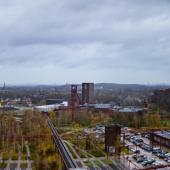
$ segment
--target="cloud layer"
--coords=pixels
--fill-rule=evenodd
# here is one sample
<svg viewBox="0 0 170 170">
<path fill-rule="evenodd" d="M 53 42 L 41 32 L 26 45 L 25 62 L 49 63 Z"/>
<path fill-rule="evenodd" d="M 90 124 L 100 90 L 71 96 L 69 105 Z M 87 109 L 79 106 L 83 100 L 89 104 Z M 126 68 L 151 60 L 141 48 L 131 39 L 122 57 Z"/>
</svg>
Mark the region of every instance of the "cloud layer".
<svg viewBox="0 0 170 170">
<path fill-rule="evenodd" d="M 76 82 L 86 81 L 103 82 L 140 83 L 170 83 L 168 79 L 170 68 L 170 2 L 167 0 L 110 0 L 70 0 L 38 0 L 34 1 L 10 0 L 0 1 L 0 75 L 1 79 L 5 80 L 11 83 L 53 83 Z"/>
</svg>

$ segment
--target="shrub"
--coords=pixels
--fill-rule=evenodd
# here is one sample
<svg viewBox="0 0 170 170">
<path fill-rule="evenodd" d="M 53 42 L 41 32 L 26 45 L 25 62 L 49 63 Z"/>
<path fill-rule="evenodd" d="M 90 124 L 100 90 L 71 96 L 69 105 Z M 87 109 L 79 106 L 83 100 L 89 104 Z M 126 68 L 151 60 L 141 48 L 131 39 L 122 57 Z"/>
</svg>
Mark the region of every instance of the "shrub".
<svg viewBox="0 0 170 170">
<path fill-rule="evenodd" d="M 8 152 L 4 152 L 2 156 L 3 161 L 4 160 L 8 160 L 9 158 L 9 153 Z"/>
<path fill-rule="evenodd" d="M 23 163 L 19 166 L 22 168 L 27 168 L 28 167 L 27 163 Z"/>
<path fill-rule="evenodd" d="M 6 168 L 7 164 L 3 162 L 4 163 L 0 163 L 0 168 Z"/>
<path fill-rule="evenodd" d="M 18 154 L 15 152 L 13 152 L 12 155 L 12 160 L 18 160 Z"/>
</svg>

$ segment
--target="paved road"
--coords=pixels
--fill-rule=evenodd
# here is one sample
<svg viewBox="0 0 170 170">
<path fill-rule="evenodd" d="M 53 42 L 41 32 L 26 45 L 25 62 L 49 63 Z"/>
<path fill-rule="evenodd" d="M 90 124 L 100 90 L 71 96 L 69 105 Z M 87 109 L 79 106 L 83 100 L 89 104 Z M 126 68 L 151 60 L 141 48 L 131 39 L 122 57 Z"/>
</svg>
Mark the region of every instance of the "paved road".
<svg viewBox="0 0 170 170">
<path fill-rule="evenodd" d="M 31 161 L 30 159 L 31 157 L 30 151 L 27 140 L 25 143 L 27 155 L 27 162 L 28 168 L 26 169 L 31 170 L 32 169 L 31 166 Z"/>
</svg>

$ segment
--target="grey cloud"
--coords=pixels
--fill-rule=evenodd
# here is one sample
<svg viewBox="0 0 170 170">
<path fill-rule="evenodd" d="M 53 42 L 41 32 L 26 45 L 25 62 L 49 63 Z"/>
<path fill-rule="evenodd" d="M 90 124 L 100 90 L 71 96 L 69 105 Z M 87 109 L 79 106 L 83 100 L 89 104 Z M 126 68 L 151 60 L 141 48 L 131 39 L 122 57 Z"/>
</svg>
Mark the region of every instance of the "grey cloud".
<svg viewBox="0 0 170 170">
<path fill-rule="evenodd" d="M 91 71 L 96 70 L 94 78 L 97 78 L 97 72 L 101 72 L 101 68 L 105 74 L 110 73 L 117 70 L 120 75 L 125 73 L 129 74 L 135 71 L 148 72 L 154 76 L 154 72 L 159 72 L 160 75 L 166 74 L 170 69 L 170 11 L 169 12 L 170 2 L 167 0 L 119 0 L 121 1 L 113 0 L 71 0 L 65 0 L 61 1 L 51 0 L 24 1 L 20 0 L 8 0 L 4 1 L 0 1 L 0 38 L 0 64 L 1 68 L 12 67 L 19 67 L 40 68 L 48 66 L 56 69 L 60 68 L 61 72 L 65 70 L 79 70 L 78 72 L 85 70 Z M 79 73 L 78 79 L 82 76 Z M 158 79 L 158 82 L 163 80 Z"/>
</svg>

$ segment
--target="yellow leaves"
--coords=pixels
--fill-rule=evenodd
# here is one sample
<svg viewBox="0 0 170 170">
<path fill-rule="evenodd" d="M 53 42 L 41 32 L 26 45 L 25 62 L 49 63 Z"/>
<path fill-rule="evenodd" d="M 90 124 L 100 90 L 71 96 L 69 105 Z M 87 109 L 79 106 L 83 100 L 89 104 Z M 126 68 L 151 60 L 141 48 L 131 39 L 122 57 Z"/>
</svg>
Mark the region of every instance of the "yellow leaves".
<svg viewBox="0 0 170 170">
<path fill-rule="evenodd" d="M 81 127 L 79 123 L 77 123 L 73 122 L 71 125 L 73 128 L 78 129 Z"/>
<path fill-rule="evenodd" d="M 160 115 L 157 113 L 152 114 L 154 113 L 152 113 L 148 113 L 150 114 L 145 114 L 144 117 L 144 121 L 146 125 L 146 126 L 153 127 L 159 127 L 160 125 Z"/>
<path fill-rule="evenodd" d="M 51 164 L 55 162 L 56 162 L 56 156 L 55 155 L 51 155 L 49 156 L 48 156 L 47 160 L 49 164 Z"/>
<path fill-rule="evenodd" d="M 49 143 L 42 143 L 40 144 L 39 144 L 38 148 L 39 152 L 43 154 L 45 156 L 47 151 L 50 150 L 51 146 L 51 144 Z"/>
</svg>

